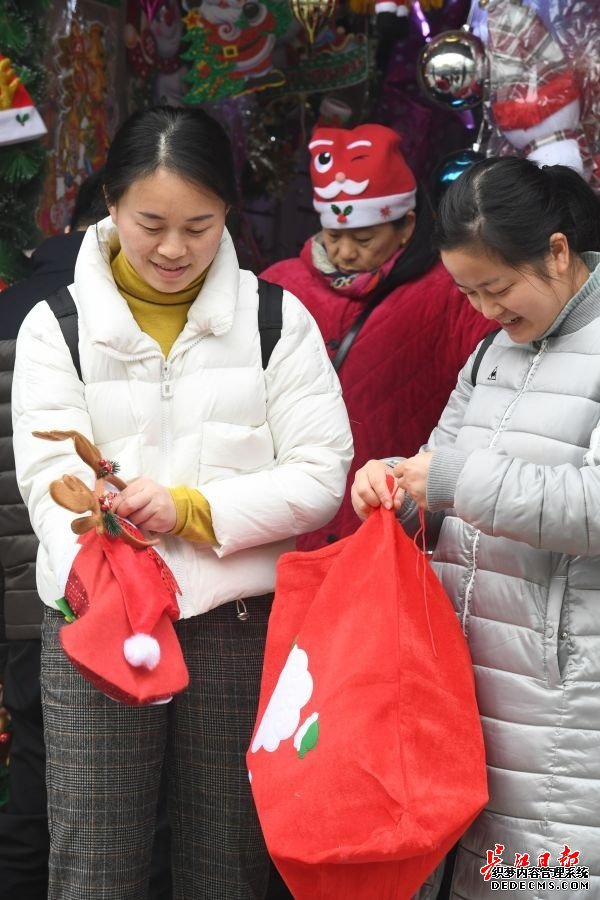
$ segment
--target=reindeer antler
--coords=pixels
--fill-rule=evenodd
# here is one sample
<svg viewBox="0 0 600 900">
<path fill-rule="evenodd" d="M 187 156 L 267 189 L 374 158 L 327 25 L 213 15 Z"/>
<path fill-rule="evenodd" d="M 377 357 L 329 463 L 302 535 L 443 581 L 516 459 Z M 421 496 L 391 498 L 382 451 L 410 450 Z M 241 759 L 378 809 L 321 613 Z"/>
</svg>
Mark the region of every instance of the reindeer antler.
<svg viewBox="0 0 600 900">
<path fill-rule="evenodd" d="M 62 480 L 53 481 L 49 488 L 52 498 L 60 505 L 73 512 L 92 512 L 91 516 L 85 516 L 74 520 L 70 526 L 75 534 L 82 534 L 94 528 L 99 535 L 104 534 L 106 530 L 103 513 L 110 513 L 110 504 L 106 502 L 102 481 L 106 481 L 123 491 L 128 484 L 116 475 L 114 469 L 116 464 L 103 458 L 99 449 L 88 439 L 77 431 L 65 431 L 55 430 L 46 432 L 34 431 L 32 435 L 47 440 L 54 441 L 73 440 L 77 454 L 96 474 L 96 491 L 92 491 L 78 477 L 71 475 L 64 475 Z M 146 540 L 138 538 L 125 527 L 119 527 L 118 536 L 130 545 L 139 549 L 146 548 L 159 543 L 158 539 Z"/>
<path fill-rule="evenodd" d="M 88 438 L 76 431 L 66 431 L 54 430 L 45 432 L 37 431 L 32 432 L 33 436 L 52 441 L 61 441 L 73 438 L 75 449 L 80 458 L 94 471 L 97 479 L 104 479 L 122 491 L 127 487 L 127 483 L 118 477 L 113 469 L 115 464 L 103 458 L 100 451 Z"/>
<path fill-rule="evenodd" d="M 103 534 L 105 530 L 100 501 L 96 494 L 81 481 L 78 477 L 71 475 L 64 475 L 62 479 L 51 482 L 49 490 L 53 500 L 64 508 L 76 513 L 91 512 L 91 516 L 84 516 L 73 521 L 71 527 L 75 534 L 82 534 L 94 528 L 98 534 Z"/>
</svg>

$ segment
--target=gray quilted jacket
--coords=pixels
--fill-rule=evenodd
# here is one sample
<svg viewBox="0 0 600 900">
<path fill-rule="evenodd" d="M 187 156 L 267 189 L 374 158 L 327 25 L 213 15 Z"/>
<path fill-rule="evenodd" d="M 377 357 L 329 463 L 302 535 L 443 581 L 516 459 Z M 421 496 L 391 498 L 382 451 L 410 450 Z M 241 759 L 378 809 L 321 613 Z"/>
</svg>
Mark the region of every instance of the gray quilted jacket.
<svg viewBox="0 0 600 900">
<path fill-rule="evenodd" d="M 588 897 L 600 900 L 600 253 L 583 254 L 592 275 L 539 341 L 517 346 L 501 331 L 485 354 L 473 389 L 470 379 L 473 358 L 467 363 L 428 447 L 435 450 L 427 486 L 428 508 L 446 511 L 434 557 L 434 566 L 461 619 L 471 650 L 487 753 L 490 801 L 460 843 L 452 891 L 453 900 L 489 900 L 492 890 L 479 873 L 495 843 L 503 845 L 503 864 L 515 864 L 515 853 L 529 853 L 532 865 L 547 850 L 554 866 L 565 846 L 580 851 L 579 862 L 590 869 Z M 548 890 L 525 891 L 528 897 L 548 897 Z"/>
</svg>

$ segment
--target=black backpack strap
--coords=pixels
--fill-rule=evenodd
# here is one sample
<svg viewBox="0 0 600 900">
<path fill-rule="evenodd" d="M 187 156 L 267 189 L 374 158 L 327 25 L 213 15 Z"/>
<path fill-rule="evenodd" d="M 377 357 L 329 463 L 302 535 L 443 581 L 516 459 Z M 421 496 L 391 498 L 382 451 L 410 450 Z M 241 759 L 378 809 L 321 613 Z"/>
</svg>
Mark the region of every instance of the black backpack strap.
<svg viewBox="0 0 600 900">
<path fill-rule="evenodd" d="M 263 369 L 267 368 L 273 350 L 281 335 L 283 323 L 282 316 L 282 308 L 283 288 L 279 285 L 258 278 L 258 294 L 259 298 L 258 311 L 258 324 L 260 336 L 262 363 Z"/>
<path fill-rule="evenodd" d="M 356 319 L 348 331 L 343 337 L 335 354 L 331 361 L 336 372 L 338 372 L 347 356 L 358 334 L 371 314 L 377 307 L 388 295 L 393 288 L 389 288 L 387 279 L 378 288 L 374 293 L 369 303 Z"/>
<path fill-rule="evenodd" d="M 501 329 L 496 329 L 485 336 L 480 345 L 474 360 L 471 372 L 471 382 L 474 388 L 476 384 L 478 372 L 485 353 Z"/>
<path fill-rule="evenodd" d="M 336 372 L 338 372 L 353 344 L 359 332 L 375 307 L 375 305 L 370 305 L 365 308 L 356 319 L 348 331 L 343 337 L 337 350 L 332 360 L 332 364 Z"/>
<path fill-rule="evenodd" d="M 283 289 L 277 285 L 258 278 L 259 303 L 258 318 L 261 346 L 262 366 L 266 369 L 273 350 L 281 335 L 282 327 L 282 305 Z M 78 377 L 82 380 L 78 341 L 78 316 L 76 307 L 68 288 L 64 287 L 45 299 L 57 319 L 73 361 Z"/>
<path fill-rule="evenodd" d="M 80 380 L 83 380 L 82 376 L 79 352 L 78 315 L 75 303 L 67 287 L 61 287 L 56 292 L 45 299 L 57 319 L 72 358 L 73 364 Z"/>
</svg>

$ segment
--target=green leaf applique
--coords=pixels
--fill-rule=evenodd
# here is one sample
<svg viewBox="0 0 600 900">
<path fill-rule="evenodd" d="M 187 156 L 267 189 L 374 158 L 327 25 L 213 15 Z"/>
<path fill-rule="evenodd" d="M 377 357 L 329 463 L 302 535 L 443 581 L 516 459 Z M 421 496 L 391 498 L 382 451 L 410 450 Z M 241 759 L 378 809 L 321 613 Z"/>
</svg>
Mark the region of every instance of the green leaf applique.
<svg viewBox="0 0 600 900">
<path fill-rule="evenodd" d="M 313 713 L 303 724 L 298 730 L 294 737 L 294 747 L 297 749 L 299 758 L 303 759 L 307 752 L 315 748 L 318 742 L 319 732 L 318 713 Z"/>
<path fill-rule="evenodd" d="M 74 613 L 68 603 L 65 597 L 61 597 L 56 600 L 56 604 L 59 610 L 64 616 L 68 624 L 76 621 L 76 617 Z"/>
</svg>

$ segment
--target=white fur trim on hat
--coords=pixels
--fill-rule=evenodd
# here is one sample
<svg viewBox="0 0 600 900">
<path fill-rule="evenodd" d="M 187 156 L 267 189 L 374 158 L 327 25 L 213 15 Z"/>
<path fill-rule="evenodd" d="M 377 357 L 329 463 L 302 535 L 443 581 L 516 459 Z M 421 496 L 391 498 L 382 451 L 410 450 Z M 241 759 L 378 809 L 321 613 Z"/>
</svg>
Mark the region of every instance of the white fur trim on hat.
<svg viewBox="0 0 600 900">
<path fill-rule="evenodd" d="M 22 106 L 0 111 L 0 145 L 8 145 L 27 141 L 38 138 L 45 134 L 47 130 L 40 115 L 34 106 Z"/>
<path fill-rule="evenodd" d="M 416 189 L 406 193 L 373 198 L 353 198 L 344 200 L 336 199 L 327 202 L 313 200 L 313 204 L 320 217 L 322 227 L 333 229 L 367 227 L 401 219 L 407 212 L 415 208 L 416 200 Z"/>
</svg>

